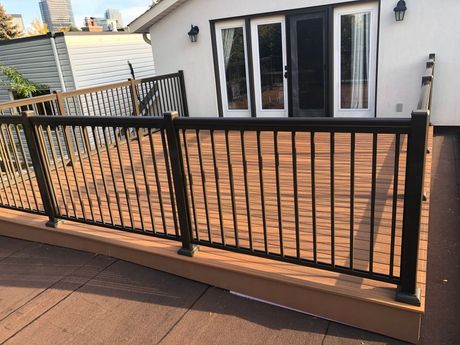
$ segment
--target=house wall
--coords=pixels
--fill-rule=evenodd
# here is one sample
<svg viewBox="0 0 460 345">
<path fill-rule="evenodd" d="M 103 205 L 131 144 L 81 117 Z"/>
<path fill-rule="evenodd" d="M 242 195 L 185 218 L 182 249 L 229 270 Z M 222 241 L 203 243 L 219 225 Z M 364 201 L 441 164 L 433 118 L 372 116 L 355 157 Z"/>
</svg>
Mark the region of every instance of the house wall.
<svg viewBox="0 0 460 345">
<path fill-rule="evenodd" d="M 417 104 L 421 79 L 429 53 L 433 52 L 437 54 L 436 77 L 433 104 L 433 123 L 440 125 L 460 125 L 460 107 L 455 104 L 457 91 L 460 86 L 460 64 L 455 62 L 460 53 L 460 27 L 458 20 L 460 5 L 459 0 L 447 0 L 439 1 L 429 0 L 407 1 L 408 9 L 404 22 L 395 22 L 393 9 L 397 1 L 381 0 L 381 13 L 377 92 L 377 117 L 395 117 L 410 116 L 411 111 Z M 218 112 L 209 20 L 252 14 L 292 9 L 350 1 L 306 0 L 234 0 L 230 1 L 218 0 L 189 0 L 151 27 L 150 32 L 157 74 L 162 74 L 176 71 L 180 69 L 184 69 L 190 113 L 194 116 L 216 116 Z M 198 25 L 200 29 L 198 43 L 191 44 L 187 34 L 191 24 Z M 396 112 L 397 103 L 403 103 L 403 112 Z"/>
<path fill-rule="evenodd" d="M 45 84 L 53 90 L 61 90 L 61 86 L 55 61 L 49 37 L 44 36 L 34 39 L 27 39 L 9 43 L 0 44 L 0 65 L 15 67 L 22 75 L 33 82 Z M 0 102 L 10 101 L 11 97 L 7 87 L 0 85 Z"/>
<path fill-rule="evenodd" d="M 65 41 L 68 51 L 73 74 L 75 79 L 76 88 L 82 88 L 102 85 L 124 81 L 131 77 L 128 60 L 132 63 L 135 71 L 136 79 L 153 76 L 156 72 L 152 57 L 152 51 L 150 45 L 145 42 L 140 34 L 102 34 L 98 35 L 92 34 L 90 35 L 78 34 L 73 35 L 65 34 Z"/>
</svg>

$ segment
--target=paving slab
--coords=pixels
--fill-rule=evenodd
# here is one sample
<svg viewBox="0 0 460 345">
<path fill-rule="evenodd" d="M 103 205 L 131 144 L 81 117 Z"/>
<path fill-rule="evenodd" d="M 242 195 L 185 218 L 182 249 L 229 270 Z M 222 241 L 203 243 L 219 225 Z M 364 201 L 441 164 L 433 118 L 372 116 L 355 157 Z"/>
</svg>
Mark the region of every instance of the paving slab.
<svg viewBox="0 0 460 345">
<path fill-rule="evenodd" d="M 320 344 L 328 325 L 328 321 L 237 296 L 216 288 L 210 288 L 203 296 L 164 339 L 159 343 L 163 345 L 172 344 L 214 344 L 251 345 L 288 344 L 292 345 L 299 344 Z"/>
<path fill-rule="evenodd" d="M 28 246 L 33 245 L 33 243 L 16 239 L 5 237 L 0 237 L 0 261 L 1 261 L 18 251 L 23 249 Z"/>
<path fill-rule="evenodd" d="M 94 257 L 94 254 L 79 251 L 39 244 L 32 244 L 19 251 L 17 251 L 0 261 L 0 321 L 64 277 L 75 271 Z"/>
<path fill-rule="evenodd" d="M 118 261 L 105 270 L 20 332 L 4 344 L 154 344 L 161 340 L 167 333 L 182 317 L 208 286 L 123 261 Z"/>
<path fill-rule="evenodd" d="M 94 256 L 90 262 L 86 264 L 70 275 L 65 277 L 30 300 L 24 305 L 16 310 L 0 321 L 0 344 L 13 337 L 32 322 L 36 320 L 70 295 L 74 291 L 80 288 L 100 272 L 116 261 L 116 259 L 103 256 Z"/>
<path fill-rule="evenodd" d="M 327 333 L 323 342 L 318 344 L 325 345 L 407 345 L 408 343 L 400 341 L 386 337 L 373 333 L 368 332 L 355 328 L 331 322 L 327 331 Z"/>
</svg>

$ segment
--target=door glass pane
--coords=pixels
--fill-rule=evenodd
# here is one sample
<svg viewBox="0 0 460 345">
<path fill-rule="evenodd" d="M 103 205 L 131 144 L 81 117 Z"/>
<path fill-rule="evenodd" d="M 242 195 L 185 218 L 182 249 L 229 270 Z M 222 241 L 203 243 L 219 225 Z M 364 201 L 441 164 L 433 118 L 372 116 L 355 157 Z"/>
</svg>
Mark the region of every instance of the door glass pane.
<svg viewBox="0 0 460 345">
<path fill-rule="evenodd" d="M 370 13 L 360 13 L 341 16 L 341 60 L 340 64 L 341 68 L 341 109 L 368 109 L 368 79 L 369 75 L 370 29 Z"/>
<path fill-rule="evenodd" d="M 311 18 L 297 21 L 296 35 L 297 41 L 297 48 L 298 86 L 298 101 L 300 109 L 323 109 L 325 102 L 325 74 L 324 65 L 325 67 L 323 24 L 323 18 Z"/>
<path fill-rule="evenodd" d="M 262 109 L 284 109 L 284 83 L 283 58 L 282 35 L 282 30 L 281 23 L 276 23 L 272 24 L 258 25 L 259 55 L 261 86 Z"/>
<path fill-rule="evenodd" d="M 244 42 L 244 32 L 242 27 L 236 28 L 222 29 L 222 38 L 224 61 L 226 82 L 228 105 L 228 110 L 244 110 L 248 109 L 248 99 L 246 73 L 245 51 Z"/>
</svg>

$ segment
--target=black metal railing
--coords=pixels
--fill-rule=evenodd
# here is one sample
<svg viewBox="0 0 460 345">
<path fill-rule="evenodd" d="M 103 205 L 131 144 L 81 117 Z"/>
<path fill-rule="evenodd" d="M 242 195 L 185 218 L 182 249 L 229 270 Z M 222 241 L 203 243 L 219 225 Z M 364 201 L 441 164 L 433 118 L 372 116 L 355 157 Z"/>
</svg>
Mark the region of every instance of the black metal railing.
<svg viewBox="0 0 460 345">
<path fill-rule="evenodd" d="M 182 241 L 181 254 L 193 256 L 198 246 L 208 246 L 395 284 L 399 286 L 398 300 L 413 304 L 421 303 L 417 293 L 417 270 L 425 161 L 433 78 L 424 77 L 421 108 L 406 119 L 335 119 L 331 118 L 259 119 L 180 118 L 178 112 L 155 116 L 36 116 L 28 111 L 19 116 L 0 116 L 2 148 L 0 156 L 5 165 L 0 193 L 0 206 L 48 215 L 50 227 L 63 219 Z M 15 130 L 22 143 L 18 149 L 12 134 Z M 76 153 L 69 165 L 66 157 L 68 151 Z M 434 55 L 428 70 L 433 77 Z M 32 161 L 25 165 L 28 154 Z"/>
</svg>

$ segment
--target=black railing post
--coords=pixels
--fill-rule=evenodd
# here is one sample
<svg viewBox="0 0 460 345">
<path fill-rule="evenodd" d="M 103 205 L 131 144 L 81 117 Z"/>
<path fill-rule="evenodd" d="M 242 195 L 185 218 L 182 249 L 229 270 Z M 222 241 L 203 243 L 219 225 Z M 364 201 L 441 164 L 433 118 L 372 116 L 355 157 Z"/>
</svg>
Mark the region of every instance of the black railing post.
<svg viewBox="0 0 460 345">
<path fill-rule="evenodd" d="M 421 292 L 417 285 L 418 256 L 419 248 L 421 216 L 424 191 L 424 177 L 429 119 L 429 111 L 414 111 L 412 114 L 411 126 L 408 138 L 405 191 L 403 221 L 401 262 L 400 275 L 400 285 L 395 300 L 419 306 Z"/>
<path fill-rule="evenodd" d="M 174 189 L 176 201 L 179 223 L 182 242 L 182 247 L 178 252 L 179 254 L 192 257 L 196 252 L 199 247 L 192 244 L 192 234 L 189 210 L 185 186 L 185 179 L 182 156 L 178 133 L 175 127 L 174 119 L 178 117 L 178 112 L 170 112 L 164 114 L 164 118 L 168 142 L 168 148 L 174 184 Z"/>
<path fill-rule="evenodd" d="M 56 228 L 61 220 L 59 219 L 56 204 L 52 192 L 52 188 L 50 179 L 45 170 L 43 156 L 40 152 L 40 147 L 36 133 L 30 119 L 30 117 L 34 115 L 32 111 L 24 111 L 22 114 L 22 123 L 29 151 L 30 156 L 34 170 L 41 197 L 46 214 L 49 218 L 49 220 L 46 224 L 47 226 Z"/>
<path fill-rule="evenodd" d="M 188 103 L 187 99 L 185 83 L 184 72 L 183 70 L 179 70 L 178 73 L 179 73 L 180 85 L 181 97 L 183 105 L 184 114 L 183 115 L 184 117 L 188 117 L 189 116 Z"/>
</svg>

